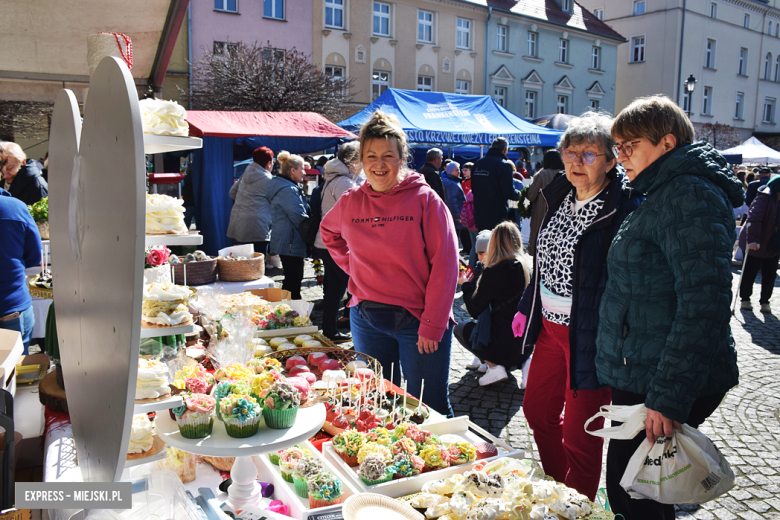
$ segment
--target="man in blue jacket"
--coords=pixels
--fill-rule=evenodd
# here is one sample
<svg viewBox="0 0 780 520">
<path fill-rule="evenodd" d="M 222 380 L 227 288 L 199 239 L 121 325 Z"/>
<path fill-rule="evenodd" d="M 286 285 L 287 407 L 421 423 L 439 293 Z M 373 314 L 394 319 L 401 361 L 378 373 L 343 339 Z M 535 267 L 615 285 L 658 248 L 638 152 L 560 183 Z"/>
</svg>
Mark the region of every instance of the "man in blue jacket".
<svg viewBox="0 0 780 520">
<path fill-rule="evenodd" d="M 479 231 L 492 229 L 501 222 L 508 219 L 508 200 L 519 200 L 521 194 L 513 185 L 513 172 L 512 163 L 507 159 L 508 145 L 507 139 L 503 137 L 498 137 L 493 142 L 485 157 L 477 161 L 474 166 L 471 185 L 473 193 L 474 215 L 475 223 Z"/>
<path fill-rule="evenodd" d="M 751 205 L 757 194 L 759 189 L 767 184 L 772 174 L 772 170 L 767 167 L 763 167 L 759 170 L 758 179 L 748 184 L 745 197 L 745 203 L 749 206 Z"/>
<path fill-rule="evenodd" d="M 12 197 L 8 191 L 0 189 L 0 235 L 2 242 L 0 249 L 0 329 L 14 330 L 21 333 L 24 344 L 24 354 L 27 355 L 34 324 L 32 301 L 26 285 L 26 268 L 34 267 L 41 262 L 41 239 L 37 228 L 25 204 L 19 200 Z"/>
</svg>

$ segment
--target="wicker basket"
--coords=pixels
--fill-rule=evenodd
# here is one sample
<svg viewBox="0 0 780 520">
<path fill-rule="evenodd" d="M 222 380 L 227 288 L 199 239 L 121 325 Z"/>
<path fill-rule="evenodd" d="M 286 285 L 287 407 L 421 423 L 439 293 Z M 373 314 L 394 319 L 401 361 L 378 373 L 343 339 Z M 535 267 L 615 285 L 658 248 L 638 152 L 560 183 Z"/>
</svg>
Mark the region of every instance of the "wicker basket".
<svg viewBox="0 0 780 520">
<path fill-rule="evenodd" d="M 265 273 L 265 256 L 260 253 L 254 253 L 254 258 L 250 260 L 228 260 L 218 259 L 218 269 L 220 281 L 231 282 L 243 282 L 256 280 L 262 278 Z"/>
<path fill-rule="evenodd" d="M 191 286 L 207 285 L 216 282 L 218 270 L 218 261 L 216 257 L 209 257 L 211 260 L 194 262 L 169 264 L 173 265 L 175 278 L 174 283 L 178 285 L 185 285 L 184 280 L 184 265 L 187 265 L 187 281 L 186 285 Z"/>
</svg>

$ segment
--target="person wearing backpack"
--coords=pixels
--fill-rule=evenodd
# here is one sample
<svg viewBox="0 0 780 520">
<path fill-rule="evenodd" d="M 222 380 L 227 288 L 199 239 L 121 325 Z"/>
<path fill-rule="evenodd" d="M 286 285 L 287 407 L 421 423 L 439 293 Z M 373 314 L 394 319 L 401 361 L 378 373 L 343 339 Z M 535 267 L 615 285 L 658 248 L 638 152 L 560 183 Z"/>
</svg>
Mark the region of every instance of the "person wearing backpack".
<svg viewBox="0 0 780 520">
<path fill-rule="evenodd" d="M 352 339 L 350 334 L 340 333 L 338 329 L 338 313 L 341 301 L 347 288 L 349 277 L 335 262 L 322 241 L 321 234 L 318 230 L 314 243 L 318 256 L 323 260 L 325 270 L 322 329 L 325 336 L 335 343 L 343 343 Z M 322 219 L 330 212 L 344 193 L 356 186 L 356 175 L 360 171 L 359 150 L 359 141 L 354 141 L 342 145 L 338 150 L 337 157 L 327 162 L 323 168 L 323 175 L 325 182 L 322 186 L 321 203 L 320 209 Z M 345 310 L 346 316 L 349 310 Z"/>
</svg>

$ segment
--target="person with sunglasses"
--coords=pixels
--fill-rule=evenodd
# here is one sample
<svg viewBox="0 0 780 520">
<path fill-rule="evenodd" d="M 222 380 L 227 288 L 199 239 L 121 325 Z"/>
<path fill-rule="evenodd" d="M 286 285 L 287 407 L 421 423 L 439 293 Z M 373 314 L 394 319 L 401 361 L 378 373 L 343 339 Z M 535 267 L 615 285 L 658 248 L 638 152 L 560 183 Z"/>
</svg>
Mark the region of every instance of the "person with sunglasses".
<svg viewBox="0 0 780 520">
<path fill-rule="evenodd" d="M 719 406 L 727 391 L 739 382 L 735 346 L 729 323 L 732 297 L 731 254 L 736 239 L 734 209 L 744 204 L 743 187 L 721 154 L 705 142 L 694 143 L 694 127 L 680 107 L 664 95 L 636 99 L 617 116 L 611 130 L 619 158 L 634 190 L 647 196 L 645 202 L 625 220 L 607 256 L 608 281 L 600 304 L 596 365 L 599 381 L 612 387 L 612 405 L 646 405 L 645 430 L 631 440 L 610 440 L 606 465 L 606 487 L 612 511 L 631 519 L 672 520 L 675 516 L 675 505 L 631 498 L 619 483 L 634 452 L 644 442 L 654 443 L 658 437 L 669 437 L 684 422 L 696 429 Z"/>
<path fill-rule="evenodd" d="M 625 186 L 627 179 L 617 171 L 610 128 L 613 120 L 605 114 L 589 112 L 571 121 L 559 144 L 560 152 L 565 168 L 565 176 L 556 176 L 538 195 L 547 205 L 536 244 L 534 278 L 525 290 L 513 322 L 514 335 L 523 337 L 522 352 L 535 344 L 526 385 L 523 408 L 538 447 L 540 460 L 545 473 L 594 500 L 601 475 L 603 440 L 584 432 L 584 423 L 610 401 L 610 388 L 597 380 L 595 362 L 599 304 L 606 281 L 606 253 L 622 222 L 642 201 Z"/>
</svg>

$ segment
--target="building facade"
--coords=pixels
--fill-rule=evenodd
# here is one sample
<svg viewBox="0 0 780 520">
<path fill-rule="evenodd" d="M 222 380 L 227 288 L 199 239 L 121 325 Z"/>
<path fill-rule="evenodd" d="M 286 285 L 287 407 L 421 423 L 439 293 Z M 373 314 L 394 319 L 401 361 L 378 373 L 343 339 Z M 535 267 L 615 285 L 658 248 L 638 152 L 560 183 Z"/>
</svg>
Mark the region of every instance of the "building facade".
<svg viewBox="0 0 780 520">
<path fill-rule="evenodd" d="M 628 44 L 619 46 L 617 60 L 617 81 L 615 109 L 619 111 L 637 97 L 661 93 L 666 94 L 691 115 L 691 119 L 698 131 L 705 123 L 719 123 L 731 125 L 743 140 L 754 134 L 777 134 L 777 106 L 780 96 L 780 0 L 702 0 L 695 2 L 674 0 L 579 0 L 583 5 L 628 39 Z M 685 82 L 691 74 L 697 80 L 692 95 L 686 93 Z"/>
<path fill-rule="evenodd" d="M 625 41 L 622 36 L 572 0 L 550 0 L 540 6 L 537 2 L 489 0 L 487 71 L 485 79 L 487 92 L 500 104 L 519 116 L 530 119 L 558 113 L 579 115 L 588 109 L 614 111 L 616 81 L 616 65 L 618 46 Z"/>
<path fill-rule="evenodd" d="M 394 1 L 350 0 L 313 0 L 312 61 L 334 77 L 352 78 L 354 111 L 359 111 L 389 88 L 446 92 L 466 94 L 482 94 L 484 90 L 485 24 L 488 10 L 484 2 L 459 0 L 398 0 Z"/>
</svg>

